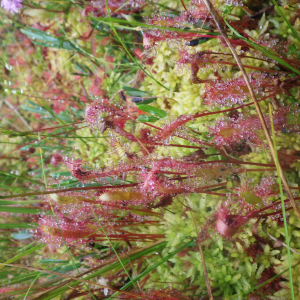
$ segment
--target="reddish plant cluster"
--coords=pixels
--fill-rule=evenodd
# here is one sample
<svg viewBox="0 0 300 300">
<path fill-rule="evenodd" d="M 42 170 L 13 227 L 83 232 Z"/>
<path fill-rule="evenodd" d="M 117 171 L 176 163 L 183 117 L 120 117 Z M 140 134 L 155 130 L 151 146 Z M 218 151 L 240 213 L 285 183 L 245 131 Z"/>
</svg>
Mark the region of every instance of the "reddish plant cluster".
<svg viewBox="0 0 300 300">
<path fill-rule="evenodd" d="M 103 183 L 102 192 L 98 200 L 112 207 L 123 205 L 129 206 L 143 205 L 149 208 L 164 206 L 171 204 L 175 196 L 190 193 L 200 193 L 226 197 L 228 201 L 223 203 L 219 209 L 216 218 L 216 229 L 223 236 L 229 238 L 238 232 L 243 225 L 253 218 L 269 215 L 278 215 L 275 204 L 268 204 L 267 198 L 278 195 L 278 191 L 274 186 L 274 181 L 269 177 L 263 178 L 259 185 L 252 186 L 250 182 L 241 182 L 229 193 L 220 192 L 213 190 L 222 188 L 233 173 L 242 173 L 246 170 L 238 167 L 233 167 L 233 164 L 241 165 L 250 164 L 265 167 L 276 166 L 272 164 L 248 163 L 236 160 L 223 161 L 217 160 L 205 161 L 208 157 L 202 149 L 198 149 L 195 153 L 200 152 L 200 162 L 196 160 L 196 155 L 176 159 L 169 157 L 159 158 L 155 156 L 155 148 L 159 145 L 180 146 L 166 142 L 174 136 L 179 136 L 178 129 L 183 127 L 187 122 L 199 116 L 199 114 L 182 116 L 161 128 L 152 125 L 147 128 L 142 128 L 139 135 L 135 135 L 131 132 L 126 131 L 126 123 L 130 123 L 136 120 L 136 114 L 126 114 L 120 107 L 110 104 L 106 99 L 101 102 L 97 102 L 89 106 L 86 111 L 86 120 L 102 132 L 109 129 L 113 135 L 117 134 L 130 141 L 138 142 L 144 149 L 144 157 L 136 154 L 128 155 L 127 162 L 121 161 L 119 165 L 98 170 L 87 170 L 83 167 L 84 163 L 80 160 L 67 160 L 66 163 L 69 167 L 73 176 L 79 180 L 85 182 L 93 180 Z M 224 139 L 219 141 L 216 138 L 216 145 L 210 144 L 216 148 L 220 145 L 230 145 L 226 140 L 242 133 L 244 139 L 257 145 L 257 133 L 253 133 L 253 128 L 260 129 L 259 120 L 255 117 L 244 118 L 239 115 L 227 119 L 227 129 L 224 122 L 219 121 L 216 126 L 224 126 L 218 133 Z M 274 126 L 278 131 L 286 124 L 286 117 L 290 112 L 290 108 L 277 110 L 274 116 Z M 126 183 L 116 186 L 104 182 L 106 177 L 135 179 L 134 183 Z M 189 137 L 186 131 L 185 139 L 190 140 L 196 139 L 193 137 Z M 239 204 L 238 211 L 230 202 Z M 253 206 L 258 204 L 262 206 L 259 210 Z M 276 210 L 263 215 L 263 211 L 268 211 Z M 153 148 L 150 155 L 149 147 Z M 241 126 L 246 124 L 250 126 Z"/>
<path fill-rule="evenodd" d="M 238 143 L 242 140 L 246 140 L 250 145 L 258 146 L 263 143 L 262 138 L 262 126 L 260 121 L 258 117 L 249 115 L 245 117 L 242 113 L 233 118 L 227 117 L 223 117 L 218 120 L 215 125 L 209 127 L 210 133 L 214 135 L 214 139 L 217 145 L 230 146 L 232 144 Z M 295 131 L 299 131 L 299 123 L 295 122 L 290 122 L 290 119 L 299 114 L 299 108 L 289 107 L 291 108 L 281 108 L 277 110 L 273 116 L 273 123 L 275 130 L 280 131 L 286 130 Z M 265 121 L 268 127 L 271 128 L 271 123 L 270 118 L 266 116 Z"/>
<path fill-rule="evenodd" d="M 56 167 L 60 165 L 63 161 L 63 157 L 60 153 L 56 152 L 58 153 L 53 153 L 55 154 L 51 155 L 50 164 L 54 167 Z"/>
<path fill-rule="evenodd" d="M 144 0 L 128 0 L 130 1 L 122 0 L 107 0 L 107 6 L 106 7 L 106 1 L 104 0 L 97 0 L 90 3 L 93 5 L 86 6 L 83 12 L 82 11 L 82 16 L 86 16 L 90 13 L 94 14 L 96 16 L 104 16 L 108 15 L 107 8 L 108 5 L 110 15 L 113 15 L 132 14 L 137 12 L 143 9 L 144 6 L 146 6 L 146 1 Z"/>
<path fill-rule="evenodd" d="M 232 167 L 227 164 L 222 164 L 217 161 L 205 162 L 188 162 L 186 159 L 178 160 L 168 157 L 161 159 L 152 158 L 150 162 L 147 158 L 140 158 L 135 156 L 127 163 L 123 162 L 119 166 L 111 167 L 107 167 L 98 171 L 93 170 L 87 171 L 81 167 L 83 162 L 78 160 L 74 161 L 65 161 L 70 168 L 72 175 L 79 180 L 84 182 L 92 180 L 98 181 L 104 184 L 103 190 L 110 189 L 110 193 L 119 192 L 120 196 L 123 190 L 131 194 L 130 203 L 141 204 L 153 203 L 157 199 L 165 198 L 164 197 L 196 192 L 210 194 L 223 195 L 223 194 L 206 191 L 208 189 L 215 186 L 221 186 L 225 183 L 218 183 L 218 181 L 224 181 L 232 173 Z M 120 173 L 124 177 L 129 177 L 137 179 L 136 183 L 127 184 L 123 184 L 119 186 L 112 186 L 105 182 L 105 177 L 119 178 Z M 124 194 L 122 199 L 114 198 L 117 200 L 110 199 L 112 202 L 121 200 L 128 201 Z M 206 181 L 211 184 L 206 185 Z M 197 180 L 201 177 L 201 181 Z"/>
<path fill-rule="evenodd" d="M 209 142 L 197 137 L 186 129 L 185 125 L 189 122 L 203 116 L 225 112 L 198 113 L 191 115 L 183 115 L 161 127 L 155 126 L 147 123 L 134 133 L 130 128 L 133 123 L 137 122 L 138 110 L 110 103 L 106 98 L 88 106 L 86 110 L 86 120 L 94 129 L 98 129 L 101 133 L 108 131 L 111 136 L 112 144 L 127 142 L 134 142 L 139 145 L 142 156 L 138 153 L 125 152 L 126 159 L 119 162 L 117 166 L 107 167 L 100 170 L 93 169 L 89 170 L 84 167 L 84 162 L 80 160 L 67 160 L 66 163 L 74 177 L 83 182 L 91 181 L 102 182 L 102 186 L 99 200 L 112 207 L 144 205 L 148 208 L 163 207 L 171 204 L 175 196 L 190 193 L 200 193 L 226 197 L 228 201 L 222 204 L 216 217 L 216 228 L 219 233 L 227 238 L 231 237 L 239 231 L 242 226 L 252 218 L 261 217 L 264 210 L 275 210 L 275 205 L 268 205 L 267 198 L 278 195 L 278 191 L 272 188 L 274 182 L 268 177 L 264 178 L 259 185 L 252 187 L 250 182 L 239 183 L 238 187 L 227 193 L 215 191 L 214 189 L 221 189 L 233 173 L 242 173 L 246 170 L 232 166 L 247 164 L 260 166 L 262 171 L 267 167 L 275 167 L 274 164 L 249 163 L 230 158 L 221 147 L 225 146 L 228 150 L 233 144 L 236 151 L 241 142 L 255 146 L 263 144 L 260 133 L 261 124 L 258 118 L 251 115 L 245 116 L 234 109 L 224 110 L 230 114 L 222 118 L 209 128 L 210 133 L 214 135 L 214 140 Z M 280 131 L 284 128 L 291 130 L 298 130 L 298 124 L 288 121 L 298 110 L 294 107 L 288 107 L 275 110 L 273 118 L 273 123 L 275 130 Z M 162 145 L 168 147 L 183 147 L 196 149 L 193 155 L 177 159 L 169 157 L 159 158 L 155 153 L 157 147 Z M 171 144 L 172 137 L 179 137 L 193 143 L 215 148 L 229 160 L 207 160 L 208 156 L 199 146 L 191 146 Z M 107 177 L 124 180 L 124 178 L 134 179 L 134 183 L 124 182 L 117 186 L 105 181 Z M 229 199 L 235 199 L 240 205 L 240 211 L 233 211 Z M 250 77 L 255 82 L 265 78 L 253 73 Z M 278 215 L 279 211 L 275 211 L 264 215 Z M 258 209 L 253 206 L 258 204 L 267 206 Z M 271 125 L 269 118 L 266 118 L 267 127 Z M 234 89 L 234 84 L 230 84 L 229 89 Z"/>
<path fill-rule="evenodd" d="M 127 225 L 142 226 L 148 222 L 146 218 L 129 215 L 120 219 L 113 211 L 118 208 L 126 212 L 134 209 L 149 216 L 152 208 L 169 206 L 176 196 L 195 193 L 219 196 L 226 199 L 215 213 L 214 225 L 218 233 L 227 238 L 231 238 L 235 234 L 251 219 L 263 216 L 278 216 L 280 213 L 275 204 L 268 203 L 268 197 L 279 195 L 271 177 L 264 177 L 259 185 L 252 186 L 251 182 L 238 182 L 237 187 L 225 190 L 226 182 L 232 179 L 233 173 L 237 176 L 248 171 L 241 165 L 256 165 L 263 171 L 276 166 L 272 163 L 268 164 L 244 162 L 230 157 L 226 151 L 237 156 L 251 152 L 253 148 L 263 145 L 261 124 L 259 119 L 251 114 L 237 109 L 247 107 L 248 91 L 244 78 L 223 79 L 219 68 L 237 65 L 230 54 L 207 51 L 196 53 L 181 47 L 178 64 L 190 65 L 192 84 L 205 84 L 204 103 L 209 107 L 239 105 L 241 106 L 224 110 L 182 115 L 166 122 L 161 127 L 148 123 L 136 127 L 137 119 L 141 112 L 135 105 L 113 103 L 104 98 L 88 105 L 85 114 L 86 120 L 94 130 L 109 134 L 111 147 L 115 149 L 118 145 L 135 143 L 139 149 L 136 153 L 130 152 L 130 146 L 122 146 L 120 160 L 117 165 L 98 169 L 87 167 L 82 160 L 67 159 L 65 162 L 74 177 L 85 184 L 89 182 L 101 183 L 92 199 L 76 195 L 71 200 L 65 199 L 56 205 L 76 202 L 86 214 L 84 217 L 74 210 L 70 212 L 72 219 L 57 211 L 57 220 L 51 216 L 46 216 L 40 220 L 40 229 L 45 239 L 54 239 L 59 240 L 63 237 L 69 243 L 74 241 L 86 242 L 91 239 L 101 241 L 108 237 L 113 240 L 134 241 L 141 239 L 152 241 L 164 236 L 133 233 L 124 229 Z M 214 38 L 223 39 L 211 34 L 215 25 L 205 6 L 193 0 L 190 6 L 178 15 L 171 14 L 157 15 L 146 21 L 149 25 L 179 29 L 192 26 L 204 29 L 207 34 L 155 29 L 143 32 L 143 42 L 145 47 L 153 46 L 160 41 L 184 40 L 186 47 L 192 47 Z M 289 78 L 283 71 L 251 66 L 245 66 L 252 70 L 249 74 L 250 82 L 261 101 L 281 93 L 290 96 L 290 90 L 300 85 L 300 76 Z M 279 108 L 275 101 L 276 108 L 273 117 L 273 126 L 278 133 L 284 130 L 299 131 L 298 116 L 299 110 L 296 106 Z M 144 1 L 119 1 L 107 1 L 111 15 L 128 14 L 143 8 Z M 208 127 L 212 139 L 203 138 L 200 133 L 185 126 L 190 122 L 214 114 L 222 114 L 215 124 Z M 196 149 L 193 154 L 180 158 L 156 155 L 156 151 L 160 146 Z M 252 58 L 269 63 L 273 62 L 268 58 L 256 55 L 253 48 L 240 40 L 230 40 L 235 47 L 242 46 L 241 59 L 250 54 Z M 84 14 L 90 13 L 102 15 L 107 13 L 104 1 L 98 1 L 85 9 Z M 246 17 L 238 21 L 228 21 L 235 28 L 256 26 L 257 20 Z M 215 78 L 200 79 L 198 75 L 200 70 L 204 68 L 213 68 Z M 103 223 L 103 227 L 107 233 L 99 232 L 99 224 L 91 213 L 91 208 L 95 208 Z M 97 84 L 103 83 L 100 77 L 95 79 L 91 88 L 98 95 L 105 96 L 101 88 L 97 89 Z M 215 149 L 215 155 L 223 155 L 227 160 L 212 159 L 204 152 L 208 149 Z M 54 166 L 62 161 L 60 154 L 54 154 L 51 161 Z M 174 138 L 188 141 L 189 146 L 172 143 Z M 98 209 L 95 203 L 100 204 L 108 210 L 107 215 Z M 265 117 L 266 125 L 271 128 L 270 117 Z M 277 45 L 268 43 L 269 47 Z M 113 183 L 118 180 L 118 185 Z"/>
<path fill-rule="evenodd" d="M 260 211 L 256 209 L 251 205 L 241 200 L 237 202 L 224 201 L 218 211 L 216 224 L 216 228 L 219 233 L 226 238 L 230 238 L 234 235 L 240 230 L 242 226 L 252 218 L 256 217 Z"/>
<path fill-rule="evenodd" d="M 178 63 L 189 67 L 191 72 L 191 83 L 206 88 L 201 101 L 212 110 L 183 115 L 168 120 L 161 126 L 139 122 L 142 111 L 133 103 L 122 104 L 108 100 L 102 86 L 108 76 L 102 68 L 97 68 L 97 76 L 91 72 L 76 74 L 83 90 L 87 94 L 80 75 L 90 76 L 93 80 L 88 92 L 103 98 L 88 105 L 85 112 L 85 121 L 96 131 L 107 134 L 112 148 L 121 147 L 118 163 L 101 168 L 92 168 L 81 159 L 64 159 L 60 152 L 52 154 L 50 163 L 55 167 L 64 162 L 70 170 L 73 177 L 79 181 L 78 186 L 66 192 L 57 191 L 47 198 L 49 208 L 53 209 L 54 215 L 43 215 L 39 220 L 38 234 L 44 242 L 60 244 L 64 241 L 67 245 L 111 241 L 124 242 L 131 248 L 131 242 L 156 242 L 166 235 L 161 233 L 145 233 L 145 228 L 162 224 L 155 218 L 164 216 L 152 211 L 153 208 L 164 208 L 172 204 L 176 197 L 195 193 L 215 196 L 215 200 L 220 202 L 196 240 L 201 243 L 208 238 L 212 227 L 222 236 L 229 239 L 242 230 L 243 226 L 252 219 L 270 217 L 274 219 L 282 216 L 279 201 L 271 202 L 269 198 L 278 196 L 278 188 L 270 175 L 263 178 L 255 186 L 251 180 L 242 180 L 238 177 L 252 171 L 243 167 L 248 165 L 257 166 L 256 171 L 275 171 L 275 163 L 255 163 L 242 161 L 240 156 L 264 144 L 260 119 L 245 110 L 249 99 L 247 84 L 241 75 L 226 80 L 222 68 L 238 66 L 230 54 L 208 51 L 196 52 L 192 47 L 216 38 L 225 47 L 224 39 L 213 34 L 216 26 L 205 5 L 196 0 L 192 0 L 187 8 L 182 0 L 185 11 L 154 16 L 146 22 L 155 29 L 143 32 L 143 43 L 145 48 L 154 47 L 161 41 L 178 44 L 180 54 Z M 269 116 L 264 117 L 269 130 L 273 124 L 276 132 L 299 132 L 299 109 L 296 105 L 280 107 L 275 98 L 279 94 L 293 98 L 291 90 L 300 85 L 300 76 L 289 76 L 285 66 L 259 54 L 246 42 L 236 39 L 230 39 L 234 47 L 239 47 L 239 55 L 242 60 L 246 57 L 264 62 L 267 67 L 247 66 L 250 82 L 260 102 L 271 97 L 274 108 L 272 125 Z M 95 0 L 83 9 L 82 17 L 92 14 L 98 17 L 108 15 L 121 18 L 141 10 L 146 4 L 146 0 Z M 52 108 L 57 115 L 65 110 L 63 87 L 63 76 L 49 67 L 49 72 L 42 72 L 42 78 L 50 88 L 43 96 L 54 94 L 55 104 Z M 135 292 L 138 299 L 169 300 L 187 300 L 182 292 L 172 289 Z M 255 28 L 258 23 L 257 14 L 251 15 L 248 10 L 249 15 L 236 21 L 228 20 L 229 24 L 245 37 L 252 38 L 241 30 Z M 216 114 L 223 115 L 212 125 L 208 126 L 208 134 L 196 130 L 187 123 Z M 181 157 L 172 157 L 160 151 L 162 145 L 166 149 L 170 147 L 194 149 L 194 153 Z M 299 153 L 281 150 L 278 157 L 285 156 L 286 168 L 299 159 Z M 254 260 L 263 250 L 259 243 L 254 243 L 244 250 Z M 279 281 L 275 280 L 266 286 L 264 292 L 270 293 L 280 289 Z M 279 49 L 276 40 L 260 42 L 272 50 Z M 261 282 L 275 275 L 274 270 L 270 268 L 263 272 Z M 23 58 L 18 55 L 16 59 L 11 58 L 11 65 L 25 65 Z M 91 37 L 95 28 L 90 27 L 88 33 L 78 38 L 85 41 Z M 214 71 L 204 80 L 200 73 L 203 68 Z M 114 56 L 107 56 L 108 70 L 113 68 Z M 30 39 L 23 39 L 30 46 L 26 53 L 31 54 L 34 48 Z M 215 106 L 233 106 L 239 106 L 215 112 Z M 111 276 L 110 284 L 114 279 L 127 276 L 119 273 Z M 284 61 L 299 69 L 299 65 L 284 57 Z M 37 29 L 47 31 L 53 24 L 46 27 L 38 24 Z M 103 45 L 114 37 L 108 36 L 101 41 Z M 92 39 L 92 53 L 96 58 L 95 43 Z M 46 59 L 49 54 L 45 47 L 41 55 Z M 143 262 L 138 262 L 138 273 L 144 267 Z M 25 157 L 36 148 L 20 153 Z M 142 61 L 143 55 L 138 50 L 134 52 Z M 188 255 L 191 249 L 185 249 L 180 256 Z M 259 299 L 259 295 L 251 294 L 248 299 Z M 187 216 L 191 208 L 187 207 L 182 215 Z M 135 146 L 138 151 L 132 152 L 131 145 Z M 139 283 L 145 284 L 150 275 Z M 127 299 L 129 292 L 121 298 Z M 168 31 L 162 27 L 174 28 Z M 287 49 L 287 42 L 281 49 Z M 179 139 L 185 143 L 175 143 Z M 28 84 L 33 80 L 29 76 Z M 231 189 L 228 181 L 234 185 Z M 236 158 L 230 157 L 227 151 Z M 196 30 L 187 31 L 191 27 Z"/>
<path fill-rule="evenodd" d="M 267 284 L 263 286 L 258 290 L 260 293 L 272 295 L 273 293 L 280 290 L 281 289 L 281 285 L 280 282 L 282 281 L 282 277 L 280 276 L 278 276 L 272 280 Z M 266 269 L 262 272 L 260 279 L 259 277 L 258 281 L 258 285 L 263 283 L 269 280 L 277 275 L 274 270 L 275 269 L 271 267 Z"/>
<path fill-rule="evenodd" d="M 52 197 L 56 200 L 55 209 L 55 216 L 48 215 L 39 219 L 39 228 L 37 233 L 40 235 L 43 241 L 52 244 L 61 244 L 63 240 L 68 244 L 81 243 L 88 243 L 92 241 L 107 241 L 107 239 L 127 242 L 140 240 L 149 241 L 155 241 L 156 239 L 163 238 L 164 234 L 143 234 L 129 229 L 132 228 L 138 228 L 139 226 L 154 225 L 159 221 L 152 221 L 147 219 L 147 215 L 156 215 L 150 211 L 137 209 L 135 210 L 123 210 L 124 213 L 119 215 L 111 209 L 107 210 L 105 204 L 100 208 L 95 204 L 100 203 L 95 200 L 91 200 L 91 196 L 87 195 L 86 197 L 68 194 L 68 195 Z M 53 199 L 48 200 L 54 204 Z M 140 216 L 146 213 L 146 217 Z"/>
</svg>

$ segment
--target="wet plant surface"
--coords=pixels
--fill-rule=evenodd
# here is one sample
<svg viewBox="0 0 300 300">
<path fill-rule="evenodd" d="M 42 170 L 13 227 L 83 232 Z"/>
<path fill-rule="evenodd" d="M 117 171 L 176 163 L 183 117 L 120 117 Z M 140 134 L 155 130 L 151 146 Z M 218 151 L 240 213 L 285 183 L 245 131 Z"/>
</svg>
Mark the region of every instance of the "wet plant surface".
<svg viewBox="0 0 300 300">
<path fill-rule="evenodd" d="M 0 197 L 1 299 L 153 299 L 160 300 L 207 299 L 299 299 L 300 245 L 299 195 L 300 172 L 300 7 L 298 1 L 288 0 L 280 1 L 180 0 L 162 1 L 130 0 L 70 1 L 50 1 L 46 2 L 1 0 L 1 76 Z"/>
</svg>

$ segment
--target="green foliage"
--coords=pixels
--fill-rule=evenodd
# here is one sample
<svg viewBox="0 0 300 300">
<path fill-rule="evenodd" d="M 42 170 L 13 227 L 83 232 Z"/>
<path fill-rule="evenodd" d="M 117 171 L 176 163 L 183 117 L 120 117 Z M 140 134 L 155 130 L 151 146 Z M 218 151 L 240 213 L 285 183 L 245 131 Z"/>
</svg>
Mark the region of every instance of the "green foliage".
<svg viewBox="0 0 300 300">
<path fill-rule="evenodd" d="M 278 54 L 275 53 L 258 44 L 247 39 L 240 35 L 234 28 L 230 26 L 226 20 L 225 21 L 227 25 L 234 33 L 237 36 L 242 40 L 246 42 L 253 47 L 259 51 L 264 54 L 268 57 L 276 61 L 280 64 L 291 70 L 296 74 L 300 75 L 300 71 L 296 69 L 289 64 L 284 60 L 279 57 Z"/>
<path fill-rule="evenodd" d="M 155 122 L 159 120 L 160 119 L 152 116 L 142 115 L 144 114 L 140 115 L 137 119 L 137 121 L 142 122 Z"/>
<path fill-rule="evenodd" d="M 127 95 L 134 97 L 146 97 L 147 95 L 147 93 L 134 88 L 129 87 L 125 86 L 121 87 L 125 90 Z"/>
<path fill-rule="evenodd" d="M 127 145 L 125 139 L 118 140 L 115 149 L 110 149 L 113 132 L 109 130 L 103 135 L 86 128 L 84 112 L 86 104 L 109 97 L 113 104 L 122 105 L 126 114 L 138 109 L 146 113 L 138 116 L 133 124 L 125 124 L 124 128 L 138 137 L 139 130 L 146 128 L 144 123 L 159 128 L 169 124 L 169 119 L 185 114 L 216 112 L 220 108 L 204 104 L 206 88 L 211 83 L 195 84 L 191 82 L 190 64 L 182 66 L 175 63 L 180 59 L 178 47 L 189 54 L 209 51 L 218 53 L 213 59 L 232 62 L 229 51 L 218 38 L 201 39 L 195 48 L 185 47 L 187 40 L 161 42 L 156 50 L 152 50 L 153 64 L 144 65 L 145 60 L 134 56 L 135 50 L 141 45 L 143 33 L 153 29 L 176 34 L 207 33 L 211 36 L 219 34 L 208 20 L 191 20 L 189 26 L 184 28 L 146 24 L 142 17 L 150 15 L 152 8 L 146 7 L 132 15 L 123 14 L 116 18 L 113 11 L 108 17 L 95 17 L 93 12 L 83 12 L 85 4 L 64 1 L 57 3 L 30 3 L 33 7 L 24 8 L 21 22 L 18 16 L 4 16 L 0 24 L 4 39 L 0 50 L 3 68 L 0 72 L 4 79 L 1 85 L 1 147 L 0 176 L 2 193 L 0 202 L 1 224 L 0 249 L 4 249 L 3 262 L 16 263 L 34 265 L 46 271 L 12 270 L 12 279 L 6 266 L 0 274 L 5 285 L 22 286 L 22 290 L 10 290 L 9 296 L 49 299 L 67 297 L 78 288 L 78 293 L 102 297 L 103 291 L 94 292 L 93 287 L 74 280 L 66 280 L 46 272 L 55 271 L 67 276 L 75 271 L 85 274 L 84 279 L 99 279 L 99 275 L 113 279 L 111 283 L 121 290 L 131 289 L 137 281 L 146 291 L 172 287 L 206 298 L 204 263 L 207 267 L 208 277 L 215 297 L 230 299 L 246 299 L 250 293 L 259 288 L 264 270 L 272 267 L 282 279 L 282 285 L 295 290 L 295 298 L 299 296 L 299 255 L 291 251 L 300 249 L 299 232 L 300 225 L 292 211 L 285 221 L 285 228 L 269 217 L 258 226 L 260 252 L 254 258 L 249 251 L 258 244 L 253 230 L 254 221 L 250 220 L 233 240 L 227 240 L 216 233 L 214 222 L 206 224 L 224 201 L 224 196 L 238 185 L 238 180 L 249 180 L 254 187 L 267 175 L 276 178 L 274 172 L 246 164 L 233 170 L 227 178 L 224 186 L 209 190 L 212 194 L 191 194 L 187 192 L 185 197 L 172 195 L 173 204 L 153 210 L 148 216 L 149 222 L 160 218 L 159 225 L 150 224 L 134 228 L 138 233 L 165 234 L 166 240 L 149 247 L 143 242 L 100 244 L 58 246 L 54 242 L 47 245 L 30 243 L 37 230 L 37 216 L 61 211 L 68 218 L 68 209 L 79 194 L 83 193 L 88 200 L 97 200 L 100 193 L 91 195 L 83 189 L 108 185 L 115 186 L 137 182 L 141 178 L 127 177 L 126 172 L 89 181 L 80 181 L 71 175 L 62 162 L 56 165 L 51 161 L 56 153 L 71 160 L 87 161 L 98 172 L 111 165 L 116 168 L 129 161 L 133 153 L 143 161 L 146 151 L 137 142 Z M 243 34 L 229 22 L 247 19 L 244 8 L 226 5 L 223 1 L 213 1 L 227 18 L 227 24 L 234 34 L 229 38 L 249 43 L 249 50 L 235 46 L 245 65 L 281 72 L 282 78 L 298 78 L 299 70 L 290 60 L 299 58 L 299 18 L 293 21 L 294 6 L 284 7 L 276 4 L 276 13 L 261 15 L 257 29 L 243 29 Z M 207 130 L 222 117 L 227 117 L 228 111 L 221 114 L 210 114 L 191 121 L 184 129 L 196 139 L 201 135 L 206 158 L 193 157 L 199 144 L 173 135 L 171 142 L 184 147 L 160 147 L 147 158 L 170 157 L 188 162 L 199 162 L 233 158 L 245 162 L 265 164 L 273 163 L 266 147 L 251 147 L 251 152 L 246 154 L 226 149 L 229 153 L 227 158 L 213 147 L 214 138 Z M 196 74 L 200 80 L 226 80 L 239 77 L 239 72 L 235 66 L 215 63 L 204 67 Z M 277 150 L 285 150 L 286 156 L 293 156 L 295 151 L 300 151 L 300 138 L 298 132 L 276 132 Z M 268 102 L 278 107 L 298 104 L 299 91 L 298 87 L 260 103 L 265 114 Z M 287 177 L 295 196 L 299 196 L 300 161 L 286 161 Z M 75 194 L 66 205 L 58 208 L 49 200 L 45 186 L 49 189 L 57 189 L 61 195 L 69 196 L 64 190 L 75 189 Z M 286 41 L 287 56 L 259 43 L 271 34 L 276 34 L 279 43 Z M 263 200 L 252 192 L 246 191 L 241 194 L 247 203 L 260 207 L 279 198 L 277 194 Z M 181 1 L 167 1 L 153 4 L 155 8 L 168 11 L 168 15 L 178 16 L 182 7 Z M 198 236 L 191 215 L 192 210 L 201 237 L 207 233 L 209 237 L 203 240 L 204 262 L 194 239 Z M 125 213 L 140 219 L 148 213 L 138 206 L 131 208 L 122 203 Z M 215 176 L 214 183 L 221 183 L 221 175 L 210 167 L 204 176 L 189 179 L 205 183 L 207 176 Z M 272 299 L 291 299 L 291 290 L 283 289 L 268 297 Z M 285 239 L 287 247 L 273 248 L 265 240 L 270 242 L 270 234 L 280 241 Z M 135 103 L 130 107 L 128 103 L 118 99 L 120 89 Z M 292 114 L 287 116 L 287 125 L 299 124 L 299 116 Z M 256 114 L 252 106 L 239 109 L 237 113 Z M 142 69 L 148 76 L 144 80 L 134 74 Z M 166 178 L 181 176 L 177 174 L 167 174 Z M 289 282 L 287 269 L 294 280 Z M 13 34 L 18 26 L 21 33 Z M 94 208 L 103 209 L 100 204 L 96 204 Z M 129 249 L 128 257 L 122 254 Z M 92 268 L 101 264 L 101 269 Z M 115 260 L 111 248 L 117 256 Z M 90 28 L 93 33 L 88 37 Z"/>
<path fill-rule="evenodd" d="M 50 47 L 72 51 L 81 52 L 81 51 L 76 44 L 63 38 L 59 38 L 50 35 L 45 32 L 35 28 L 28 28 L 26 29 L 21 29 L 21 32 L 31 38 L 33 43 L 36 45 L 46 47 Z"/>
<path fill-rule="evenodd" d="M 147 112 L 152 115 L 158 116 L 160 118 L 165 118 L 167 115 L 168 114 L 164 111 L 160 109 L 144 104 L 140 104 L 136 106 L 141 110 Z"/>
<path fill-rule="evenodd" d="M 2 265 L 4 264 L 9 264 L 20 259 L 21 258 L 32 253 L 41 249 L 45 247 L 45 244 L 39 244 L 35 245 L 35 242 L 32 243 L 26 246 L 18 251 L 17 255 L 16 255 L 7 261 L 2 263 L 3 264 L 0 266 L 0 270 L 1 269 L 6 265 Z M 19 226 L 17 227 L 21 228 L 19 223 Z M 22 227 L 25 228 L 27 227 Z M 8 226 L 7 228 L 9 228 Z"/>
</svg>

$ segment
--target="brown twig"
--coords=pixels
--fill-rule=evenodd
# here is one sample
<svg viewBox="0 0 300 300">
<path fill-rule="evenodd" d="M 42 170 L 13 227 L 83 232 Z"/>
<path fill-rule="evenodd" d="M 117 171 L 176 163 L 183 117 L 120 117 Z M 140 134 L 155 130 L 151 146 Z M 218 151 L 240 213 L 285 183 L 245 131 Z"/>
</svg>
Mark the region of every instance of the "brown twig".
<svg viewBox="0 0 300 300">
<path fill-rule="evenodd" d="M 188 11 L 183 1 L 184 0 L 180 0 L 185 10 Z"/>
<path fill-rule="evenodd" d="M 247 74 L 239 56 L 238 55 L 235 49 L 231 43 L 228 37 L 222 24 L 223 23 L 219 15 L 212 4 L 210 0 L 202 0 L 205 4 L 210 12 L 215 22 L 218 29 L 232 53 L 241 71 L 244 78 L 257 112 L 259 118 L 268 144 L 270 148 L 272 158 L 276 163 L 276 154 L 271 137 L 269 132 L 264 118 L 260 107 L 257 100 L 253 89 L 251 85 Z M 286 179 L 282 169 L 279 162 L 278 171 L 279 175 L 292 206 L 299 219 L 300 219 L 300 212 L 297 206 Z"/>
<path fill-rule="evenodd" d="M 280 241 L 268 233 L 267 233 L 271 239 L 275 241 L 276 242 L 280 242 L 281 245 L 287 248 L 287 245 L 284 243 Z M 300 253 L 296 250 L 290 247 L 289 247 L 291 251 L 299 255 L 300 255 Z"/>
</svg>

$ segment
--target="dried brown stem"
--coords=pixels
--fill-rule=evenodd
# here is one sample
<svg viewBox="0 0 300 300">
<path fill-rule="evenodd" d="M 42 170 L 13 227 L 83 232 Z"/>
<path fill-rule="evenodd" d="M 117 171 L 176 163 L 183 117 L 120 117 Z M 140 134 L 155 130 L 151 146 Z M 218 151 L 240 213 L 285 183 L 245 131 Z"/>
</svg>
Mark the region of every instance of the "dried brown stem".
<svg viewBox="0 0 300 300">
<path fill-rule="evenodd" d="M 267 233 L 271 239 L 275 241 L 275 242 L 279 242 L 279 240 L 274 237 L 268 233 Z M 291 251 L 299 255 L 300 255 L 300 253 L 296 250 L 290 247 L 289 247 Z M 280 241 L 281 245 L 287 248 L 287 245 L 284 243 Z"/>
<path fill-rule="evenodd" d="M 187 11 L 187 9 L 183 1 L 184 0 L 180 0 L 185 10 Z"/>
<path fill-rule="evenodd" d="M 259 105 L 247 74 L 239 56 L 238 55 L 235 49 L 231 43 L 224 29 L 222 20 L 212 4 L 210 0 L 202 0 L 205 4 L 210 12 L 215 22 L 218 29 L 232 53 L 242 73 L 254 104 L 259 118 L 268 144 L 270 148 L 272 158 L 276 163 L 276 153 L 273 144 L 272 139 L 269 132 L 264 118 L 261 109 Z M 300 219 L 300 212 L 289 187 L 286 179 L 282 169 L 279 162 L 278 171 L 279 175 L 292 206 L 299 219 Z"/>
</svg>

